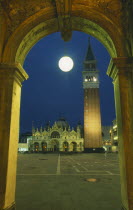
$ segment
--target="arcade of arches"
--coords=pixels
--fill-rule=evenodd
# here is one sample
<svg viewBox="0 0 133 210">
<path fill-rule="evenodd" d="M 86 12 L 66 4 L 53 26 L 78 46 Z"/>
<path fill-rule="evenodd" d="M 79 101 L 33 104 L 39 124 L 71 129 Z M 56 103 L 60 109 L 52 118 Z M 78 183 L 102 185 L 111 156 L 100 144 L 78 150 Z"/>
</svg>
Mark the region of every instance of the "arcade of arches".
<svg viewBox="0 0 133 210">
<path fill-rule="evenodd" d="M 83 150 L 83 145 L 84 141 L 82 137 L 80 124 L 76 127 L 76 131 L 73 129 L 71 129 L 67 122 L 68 121 L 62 120 L 60 119 L 59 121 L 55 122 L 53 126 L 51 128 L 50 125 L 47 129 L 43 130 L 42 127 L 39 129 L 32 128 L 32 140 L 29 141 L 28 149 L 32 152 L 58 152 L 56 151 L 65 152 L 82 152 Z"/>
<path fill-rule="evenodd" d="M 23 64 L 26 56 L 29 51 L 35 43 L 45 36 L 55 32 L 60 31 L 64 41 L 68 41 L 71 37 L 73 30 L 81 31 L 89 34 L 97 38 L 107 49 L 112 59 L 109 66 L 107 74 L 113 78 L 114 88 L 119 141 L 119 155 L 120 165 L 121 189 L 122 209 L 133 210 L 133 108 L 133 29 L 132 25 L 133 11 L 133 0 L 60 0 L 22 0 L 1 0 L 0 3 L 0 209 L 15 209 L 15 192 L 17 151 L 19 124 L 21 85 L 25 79 L 28 79 L 28 75 L 23 68 Z"/>
</svg>

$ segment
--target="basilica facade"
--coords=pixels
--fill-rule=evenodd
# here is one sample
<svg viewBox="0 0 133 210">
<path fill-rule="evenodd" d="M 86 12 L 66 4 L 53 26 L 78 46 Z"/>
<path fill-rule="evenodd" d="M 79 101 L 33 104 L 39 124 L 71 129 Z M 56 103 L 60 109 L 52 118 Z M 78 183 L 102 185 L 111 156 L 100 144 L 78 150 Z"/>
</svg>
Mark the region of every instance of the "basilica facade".
<svg viewBox="0 0 133 210">
<path fill-rule="evenodd" d="M 82 152 L 84 149 L 84 140 L 82 136 L 82 130 L 81 125 L 77 125 L 76 129 L 74 131 L 73 127 L 72 130 L 69 125 L 65 119 L 60 119 L 54 123 L 52 127 L 49 126 L 51 125 L 47 125 L 43 130 L 42 126 L 40 129 L 36 128 L 33 127 L 32 132 L 32 138 L 29 140 L 28 145 L 28 150 L 32 152 L 59 152 L 57 151 L 64 152 Z"/>
</svg>

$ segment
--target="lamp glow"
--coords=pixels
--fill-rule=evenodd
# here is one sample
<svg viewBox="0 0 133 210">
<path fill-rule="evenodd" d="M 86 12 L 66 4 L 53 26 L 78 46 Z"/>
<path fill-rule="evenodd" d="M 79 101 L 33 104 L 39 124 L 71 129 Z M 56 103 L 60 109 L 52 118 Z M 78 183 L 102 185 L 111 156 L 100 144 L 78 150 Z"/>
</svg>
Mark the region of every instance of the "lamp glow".
<svg viewBox="0 0 133 210">
<path fill-rule="evenodd" d="M 66 72 L 70 71 L 73 67 L 74 65 L 73 61 L 70 57 L 66 56 L 65 56 L 60 59 L 58 64 L 60 69 L 65 72 Z"/>
</svg>

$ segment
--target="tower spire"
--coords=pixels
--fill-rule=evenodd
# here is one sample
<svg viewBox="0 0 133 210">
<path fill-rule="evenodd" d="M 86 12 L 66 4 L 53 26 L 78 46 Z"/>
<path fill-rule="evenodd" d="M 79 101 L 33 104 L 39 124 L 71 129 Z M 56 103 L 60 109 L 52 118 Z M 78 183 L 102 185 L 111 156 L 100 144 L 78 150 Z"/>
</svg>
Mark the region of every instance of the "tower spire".
<svg viewBox="0 0 133 210">
<path fill-rule="evenodd" d="M 91 46 L 90 37 L 88 37 L 88 47 L 86 56 L 85 61 L 92 61 L 96 60 Z"/>
<path fill-rule="evenodd" d="M 84 62 L 84 70 L 87 71 L 93 71 L 94 70 L 95 72 L 96 68 L 96 65 L 97 61 L 96 60 L 91 46 L 90 37 L 87 39 L 89 39 L 88 42 L 88 47 L 86 55 Z"/>
</svg>

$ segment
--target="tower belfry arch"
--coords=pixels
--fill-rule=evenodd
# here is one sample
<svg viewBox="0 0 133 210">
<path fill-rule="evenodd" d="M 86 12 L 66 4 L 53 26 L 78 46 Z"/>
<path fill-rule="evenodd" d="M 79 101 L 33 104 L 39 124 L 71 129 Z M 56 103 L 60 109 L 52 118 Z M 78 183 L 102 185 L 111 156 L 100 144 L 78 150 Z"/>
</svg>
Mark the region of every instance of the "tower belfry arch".
<svg viewBox="0 0 133 210">
<path fill-rule="evenodd" d="M 20 99 L 22 82 L 29 77 L 23 68 L 24 61 L 27 54 L 34 44 L 43 37 L 55 32 L 60 31 L 63 39 L 66 41 L 70 39 L 73 30 L 81 31 L 89 34 L 95 37 L 106 47 L 112 58 L 107 72 L 113 79 L 115 95 L 116 112 L 118 128 L 120 167 L 121 182 L 122 208 L 126 210 L 133 210 L 133 163 L 133 109 L 133 34 L 132 22 L 133 12 L 133 0 L 128 0 L 124 1 L 116 0 L 113 1 L 109 0 L 92 1 L 92 0 L 85 1 L 81 0 L 59 0 L 47 0 L 43 1 L 39 0 L 25 1 L 17 0 L 7 1 L 0 1 L 0 210 L 7 209 L 15 209 L 15 194 L 16 172 L 17 148 L 19 125 Z"/>
</svg>

